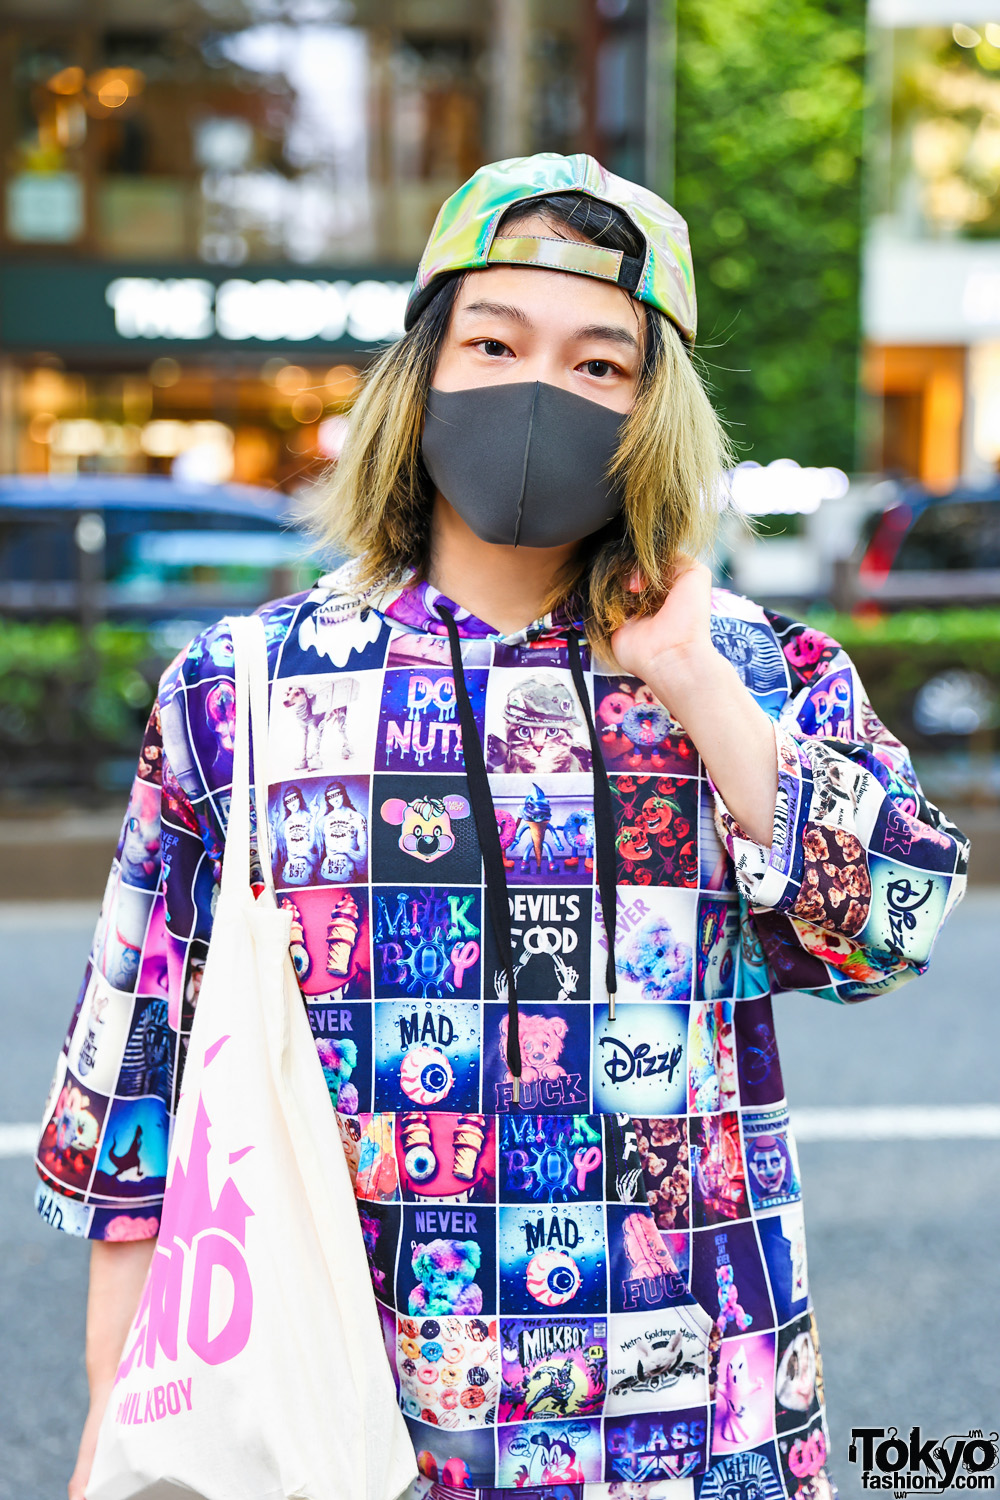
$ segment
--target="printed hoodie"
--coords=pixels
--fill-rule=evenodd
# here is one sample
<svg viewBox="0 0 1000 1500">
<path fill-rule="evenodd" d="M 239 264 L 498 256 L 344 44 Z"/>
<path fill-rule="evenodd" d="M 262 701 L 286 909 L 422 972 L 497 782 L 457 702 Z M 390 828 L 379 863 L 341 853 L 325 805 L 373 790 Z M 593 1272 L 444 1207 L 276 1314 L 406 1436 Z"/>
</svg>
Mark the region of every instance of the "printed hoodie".
<svg viewBox="0 0 1000 1500">
<path fill-rule="evenodd" d="M 292 956 L 352 1174 L 386 1348 L 422 1472 L 413 1495 L 519 1490 L 566 1497 L 725 1496 L 741 1485 L 768 1500 L 831 1494 L 817 1336 L 809 1297 L 800 1179 L 772 1021 L 771 992 L 796 989 L 842 1003 L 868 999 L 925 970 L 937 931 L 964 889 L 968 842 L 922 795 L 905 750 L 878 721 L 848 657 L 833 639 L 721 590 L 713 596 L 712 640 L 775 723 L 780 779 L 773 847 L 757 846 L 726 810 L 685 733 L 638 679 L 594 672 L 571 619 L 550 616 L 507 638 L 422 583 L 364 597 L 348 565 L 309 592 L 263 606 L 271 673 L 267 802 L 279 898 L 293 914 Z M 37 1158 L 41 1217 L 69 1233 L 109 1241 L 153 1237 L 159 1226 L 171 1118 L 210 936 L 231 785 L 234 709 L 231 635 L 225 621 L 200 635 L 162 677 L 84 979 L 48 1100 Z"/>
</svg>

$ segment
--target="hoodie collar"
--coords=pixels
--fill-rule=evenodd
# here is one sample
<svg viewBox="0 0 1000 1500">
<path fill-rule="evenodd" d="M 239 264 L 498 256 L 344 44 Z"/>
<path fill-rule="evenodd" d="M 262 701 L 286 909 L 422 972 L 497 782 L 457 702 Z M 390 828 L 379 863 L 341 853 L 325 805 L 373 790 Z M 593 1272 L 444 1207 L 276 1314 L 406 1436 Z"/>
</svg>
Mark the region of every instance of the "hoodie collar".
<svg viewBox="0 0 1000 1500">
<path fill-rule="evenodd" d="M 447 635 L 447 629 L 436 607 L 441 604 L 454 615 L 460 638 L 493 638 L 512 646 L 533 643 L 542 638 L 557 639 L 573 626 L 581 628 L 571 607 L 563 605 L 532 622 L 521 631 L 505 636 L 425 581 L 418 581 L 412 577 L 403 585 L 386 592 L 378 601 L 372 600 L 372 607 L 389 620 L 414 632 L 442 636 Z"/>
</svg>

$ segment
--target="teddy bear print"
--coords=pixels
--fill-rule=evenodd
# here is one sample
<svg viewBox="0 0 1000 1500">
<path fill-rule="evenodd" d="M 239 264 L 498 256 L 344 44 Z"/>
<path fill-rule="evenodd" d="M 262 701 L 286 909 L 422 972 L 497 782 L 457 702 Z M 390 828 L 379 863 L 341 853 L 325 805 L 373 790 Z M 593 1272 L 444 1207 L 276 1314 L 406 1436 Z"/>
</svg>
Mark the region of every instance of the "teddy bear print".
<svg viewBox="0 0 1000 1500">
<path fill-rule="evenodd" d="M 566 1078 L 566 1070 L 559 1062 L 568 1028 L 567 1022 L 559 1017 L 530 1016 L 522 1013 L 518 1017 L 518 1032 L 522 1061 L 522 1082 L 527 1083 L 545 1079 Z M 507 1054 L 508 1020 L 505 1016 L 501 1021 L 499 1031 L 499 1044 L 500 1054 L 506 1066 Z"/>
<path fill-rule="evenodd" d="M 408 1311 L 412 1314 L 480 1313 L 483 1305 L 483 1292 L 474 1280 L 482 1259 L 480 1246 L 473 1240 L 436 1239 L 427 1243 L 413 1243 L 411 1262 L 417 1284 L 408 1294 Z"/>
</svg>

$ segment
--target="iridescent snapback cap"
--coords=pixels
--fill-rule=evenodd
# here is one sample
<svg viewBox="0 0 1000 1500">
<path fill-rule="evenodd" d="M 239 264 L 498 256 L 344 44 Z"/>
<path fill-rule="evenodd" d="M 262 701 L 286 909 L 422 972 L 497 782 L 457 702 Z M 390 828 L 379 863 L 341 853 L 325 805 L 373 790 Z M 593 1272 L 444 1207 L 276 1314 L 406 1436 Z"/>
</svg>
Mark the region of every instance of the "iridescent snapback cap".
<svg viewBox="0 0 1000 1500">
<path fill-rule="evenodd" d="M 686 341 L 693 342 L 696 330 L 696 301 L 687 223 L 673 208 L 651 191 L 605 170 L 591 155 L 540 153 L 529 157 L 513 158 L 483 166 L 442 205 L 426 245 L 406 308 L 405 327 L 409 329 L 436 291 L 441 278 L 457 271 L 483 269 L 499 264 L 530 265 L 594 277 L 614 283 L 638 300 L 657 308 L 672 321 Z M 499 222 L 509 208 L 553 193 L 579 192 L 623 212 L 646 244 L 643 257 L 632 257 L 606 247 L 566 239 L 529 236 L 495 237 Z"/>
</svg>

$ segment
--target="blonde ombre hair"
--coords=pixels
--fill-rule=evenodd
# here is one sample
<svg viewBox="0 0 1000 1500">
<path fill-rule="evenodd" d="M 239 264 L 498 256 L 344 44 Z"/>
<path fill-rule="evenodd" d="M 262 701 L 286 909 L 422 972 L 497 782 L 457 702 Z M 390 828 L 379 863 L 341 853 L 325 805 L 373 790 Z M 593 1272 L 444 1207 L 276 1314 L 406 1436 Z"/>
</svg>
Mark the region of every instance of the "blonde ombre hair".
<svg viewBox="0 0 1000 1500">
<path fill-rule="evenodd" d="M 589 643 L 598 656 L 612 660 L 611 636 L 629 615 L 653 613 L 668 591 L 677 554 L 705 555 L 716 538 L 725 471 L 734 463 L 729 440 L 712 406 L 699 371 L 673 325 L 657 309 L 646 306 L 642 367 L 635 397 L 610 472 L 623 497 L 622 515 L 582 543 L 571 564 L 555 577 L 546 610 L 573 599 L 583 618 Z M 321 493 L 316 522 L 322 541 L 357 557 L 359 587 L 380 587 L 401 581 L 414 568 L 418 578 L 427 575 L 434 487 L 421 461 L 420 450 L 427 395 L 461 280 L 460 275 L 445 283 L 412 328 L 371 366 L 353 410 L 342 455 Z M 645 583 L 638 595 L 628 587 L 636 571 Z"/>
</svg>

